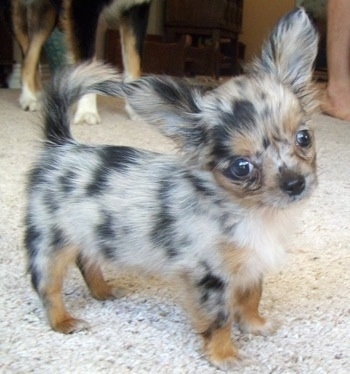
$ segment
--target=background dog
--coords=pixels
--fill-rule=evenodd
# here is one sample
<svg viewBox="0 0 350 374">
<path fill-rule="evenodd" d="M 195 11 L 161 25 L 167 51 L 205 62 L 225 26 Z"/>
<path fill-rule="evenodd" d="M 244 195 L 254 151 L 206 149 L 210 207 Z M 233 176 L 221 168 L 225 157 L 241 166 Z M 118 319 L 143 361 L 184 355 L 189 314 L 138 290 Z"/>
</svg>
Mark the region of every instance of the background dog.
<svg viewBox="0 0 350 374">
<path fill-rule="evenodd" d="M 120 31 L 125 78 L 128 82 L 141 76 L 141 64 L 142 46 L 146 31 L 150 4 L 151 0 L 93 0 L 89 1 L 81 0 L 11 0 L 7 2 L 11 11 L 12 27 L 14 35 L 20 46 L 23 54 L 22 77 L 22 92 L 20 98 L 20 104 L 23 109 L 33 111 L 38 109 L 38 99 L 41 89 L 40 79 L 38 67 L 42 47 L 59 21 L 67 36 L 68 45 L 75 63 L 92 60 L 95 58 L 95 41 L 98 22 L 101 12 L 108 18 L 110 22 L 118 22 Z M 84 122 L 91 124 L 100 122 L 96 104 L 96 95 L 87 95 L 79 101 L 74 121 L 75 123 Z"/>
<path fill-rule="evenodd" d="M 267 271 L 279 265 L 285 256 L 284 241 L 291 229 L 290 220 L 296 217 L 295 207 L 310 196 L 317 184 L 315 140 L 310 122 L 315 107 L 312 70 L 317 51 L 318 37 L 304 10 L 296 10 L 281 20 L 264 46 L 261 57 L 252 64 L 246 75 L 236 77 L 212 91 L 202 91 L 174 78 L 149 76 L 127 84 L 112 70 L 100 65 L 83 65 L 72 71 L 56 76 L 44 99 L 45 144 L 41 154 L 30 173 L 25 241 L 33 286 L 42 301 L 52 328 L 65 334 L 87 328 L 86 322 L 72 317 L 65 308 L 62 297 L 62 285 L 68 265 L 76 262 L 93 296 L 99 299 L 113 298 L 118 294 L 104 280 L 100 266 L 105 262 L 113 264 L 118 271 L 137 271 L 171 278 L 184 295 L 184 300 L 195 329 L 203 338 L 205 354 L 211 363 L 222 369 L 230 369 L 242 362 L 242 356 L 231 340 L 231 326 L 236 320 L 243 330 L 255 334 L 268 334 L 275 330 L 277 324 L 260 316 L 258 308 L 262 292 L 262 281 Z M 94 146 L 77 143 L 71 136 L 68 108 L 79 96 L 86 93 L 96 93 L 126 97 L 136 113 L 176 141 L 182 152 L 178 155 L 164 155 L 128 147 L 116 146 Z"/>
</svg>

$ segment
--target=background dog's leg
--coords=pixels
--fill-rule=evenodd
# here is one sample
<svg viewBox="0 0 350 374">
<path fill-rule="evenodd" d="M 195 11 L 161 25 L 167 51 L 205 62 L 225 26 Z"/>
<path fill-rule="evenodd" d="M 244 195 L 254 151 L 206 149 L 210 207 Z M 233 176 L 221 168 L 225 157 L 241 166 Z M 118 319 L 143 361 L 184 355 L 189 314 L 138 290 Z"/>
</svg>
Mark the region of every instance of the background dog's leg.
<svg viewBox="0 0 350 374">
<path fill-rule="evenodd" d="M 262 282 L 261 282 L 250 288 L 243 291 L 238 291 L 236 294 L 236 305 L 238 309 L 238 321 L 242 330 L 243 330 L 249 333 L 260 335 L 266 335 L 274 332 L 278 327 L 278 322 L 272 319 L 268 320 L 260 316 L 259 311 L 259 306 L 262 293 Z"/>
<path fill-rule="evenodd" d="M 12 19 L 13 31 L 15 38 L 20 46 L 23 58 L 22 65 L 22 93 L 19 100 L 21 105 L 24 110 L 35 110 L 37 105 L 36 100 L 36 94 L 33 86 L 31 92 L 28 87 L 28 82 L 25 82 L 23 75 L 23 68 L 27 53 L 29 45 L 29 28 L 27 16 L 27 7 L 22 1 L 17 0 L 12 2 Z M 33 77 L 32 81 L 35 79 Z"/>
<path fill-rule="evenodd" d="M 28 26 L 27 19 L 27 8 L 22 1 L 16 0 L 12 2 L 12 8 L 11 12 L 12 18 L 12 24 L 14 35 L 21 49 L 23 56 L 26 54 L 29 44 Z"/>
<path fill-rule="evenodd" d="M 145 37 L 147 28 L 150 4 L 151 3 L 144 3 L 132 7 L 124 11 L 121 16 L 119 28 L 120 32 L 121 40 L 124 71 L 125 80 L 129 82 L 138 78 L 141 76 L 141 61 L 143 49 L 143 44 Z M 128 103 L 127 102 L 125 108 L 130 118 L 136 118 L 136 115 Z"/>
<path fill-rule="evenodd" d="M 147 28 L 150 3 L 146 3 L 142 4 L 136 5 L 124 11 L 121 16 L 119 29 L 120 29 L 124 70 L 125 80 L 131 81 L 140 77 L 141 73 L 141 60 L 143 49 L 143 44 Z"/>
<path fill-rule="evenodd" d="M 92 296 L 99 300 L 104 300 L 113 299 L 120 296 L 105 280 L 103 276 L 102 272 L 99 266 L 95 263 L 90 261 L 80 254 L 78 255 L 76 263 L 82 274 L 86 283 L 88 286 Z"/>
<path fill-rule="evenodd" d="M 92 60 L 95 58 L 95 43 L 97 26 L 99 17 L 104 6 L 105 1 L 96 0 L 90 1 L 87 5 L 85 0 L 73 0 L 69 1 L 65 1 L 65 26 L 71 50 L 75 63 Z M 83 97 L 79 100 L 74 118 L 74 124 L 80 123 L 96 124 L 101 121 L 97 110 L 96 99 L 96 95 L 90 94 Z"/>
<path fill-rule="evenodd" d="M 57 15 L 55 10 L 52 6 L 49 1 L 42 1 L 38 2 L 34 2 L 24 7 L 18 2 L 14 2 L 13 7 L 13 13 L 16 20 L 14 18 L 14 31 L 23 53 L 22 74 L 22 92 L 19 100 L 22 108 L 26 110 L 34 111 L 38 109 L 38 98 L 41 88 L 40 78 L 38 68 L 41 51 L 43 45 L 50 35 L 56 23 Z"/>
</svg>

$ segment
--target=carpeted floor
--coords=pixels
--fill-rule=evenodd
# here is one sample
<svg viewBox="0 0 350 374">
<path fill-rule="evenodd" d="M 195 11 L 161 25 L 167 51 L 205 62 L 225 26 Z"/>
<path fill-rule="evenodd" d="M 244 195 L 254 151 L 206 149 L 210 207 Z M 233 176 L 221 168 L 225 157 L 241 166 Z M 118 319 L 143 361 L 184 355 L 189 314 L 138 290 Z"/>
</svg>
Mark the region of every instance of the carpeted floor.
<svg viewBox="0 0 350 374">
<path fill-rule="evenodd" d="M 132 276 L 119 276 L 106 268 L 107 278 L 113 283 L 122 285 L 130 291 L 126 297 L 116 301 L 99 302 L 91 298 L 77 270 L 72 270 L 65 288 L 65 296 L 68 309 L 75 315 L 85 319 L 92 325 L 91 330 L 67 336 L 51 331 L 45 320 L 41 306 L 30 285 L 29 279 L 25 272 L 25 257 L 22 243 L 25 175 L 39 147 L 40 132 L 38 115 L 21 111 L 17 102 L 19 91 L 0 90 L 0 373 L 194 373 L 203 374 L 219 372 L 202 358 L 200 339 L 193 331 L 185 314 L 177 302 L 176 287 L 153 279 L 138 279 Z M 262 305 L 263 314 L 279 318 L 282 325 L 276 334 L 268 337 L 248 336 L 234 330 L 234 335 L 240 349 L 255 358 L 256 364 L 240 371 L 246 373 L 350 373 L 350 124 L 319 115 L 315 117 L 318 138 L 319 188 L 306 206 L 297 231 L 289 244 L 290 256 L 288 263 L 278 274 L 271 274 L 266 281 Z M 142 122 L 133 122 L 126 119 L 122 102 L 106 98 L 99 100 L 103 123 L 98 126 L 76 126 L 73 130 L 76 137 L 84 142 L 132 145 L 163 152 L 172 152 L 173 145 Z"/>
</svg>

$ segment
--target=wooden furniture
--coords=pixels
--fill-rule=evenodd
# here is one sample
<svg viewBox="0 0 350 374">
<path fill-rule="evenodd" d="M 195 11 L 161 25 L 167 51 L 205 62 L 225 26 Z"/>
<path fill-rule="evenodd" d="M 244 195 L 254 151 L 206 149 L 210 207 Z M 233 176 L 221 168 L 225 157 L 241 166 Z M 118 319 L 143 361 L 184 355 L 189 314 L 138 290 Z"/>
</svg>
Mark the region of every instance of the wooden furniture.
<svg viewBox="0 0 350 374">
<path fill-rule="evenodd" d="M 152 35 L 147 35 L 144 41 L 142 59 L 142 73 L 159 74 L 164 74 L 176 76 L 183 76 L 185 71 L 185 42 L 183 37 L 178 42 L 170 43 L 164 43 L 162 36 Z M 115 30 L 106 30 L 105 49 L 104 57 L 106 61 L 115 65 L 120 69 L 122 69 L 123 65 L 121 49 L 121 44 L 119 31 Z"/>
<path fill-rule="evenodd" d="M 240 72 L 239 59 L 244 58 L 241 46 L 238 42 L 238 37 L 241 30 L 242 18 L 243 0 L 166 0 L 165 5 L 164 36 L 147 35 L 144 45 L 142 60 L 142 71 L 146 73 L 165 74 L 178 76 L 207 75 L 217 78 L 222 74 L 233 75 Z M 108 30 L 106 34 L 105 53 L 105 60 L 122 67 L 119 33 L 115 30 Z"/>
<path fill-rule="evenodd" d="M 223 69 L 229 70 L 231 75 L 238 71 L 238 36 L 241 31 L 243 6 L 243 0 L 166 0 L 166 6 L 164 27 L 166 42 L 176 42 L 184 35 L 190 35 L 192 38 L 192 45 L 186 48 L 186 68 L 192 69 L 194 74 L 212 75 L 218 78 Z"/>
<path fill-rule="evenodd" d="M 7 82 L 6 80 L 9 74 L 11 73 L 14 60 L 13 55 L 13 38 L 10 32 L 9 15 L 0 5 L 0 33 L 1 37 L 0 48 L 0 88 L 7 88 Z"/>
</svg>

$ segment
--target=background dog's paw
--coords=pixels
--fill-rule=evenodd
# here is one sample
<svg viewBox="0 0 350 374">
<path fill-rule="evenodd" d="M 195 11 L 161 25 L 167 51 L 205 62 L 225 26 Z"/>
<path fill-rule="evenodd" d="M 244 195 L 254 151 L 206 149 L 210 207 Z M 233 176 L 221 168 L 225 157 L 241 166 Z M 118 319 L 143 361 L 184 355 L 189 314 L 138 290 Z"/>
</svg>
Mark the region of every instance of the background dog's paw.
<svg viewBox="0 0 350 374">
<path fill-rule="evenodd" d="M 96 94 L 87 94 L 80 98 L 77 104 L 77 109 L 74 118 L 74 124 L 86 124 L 93 125 L 97 124 L 101 122 L 101 120 L 98 113 L 96 99 Z"/>
<path fill-rule="evenodd" d="M 74 118 L 74 124 L 82 124 L 95 125 L 100 123 L 102 121 L 101 120 L 97 112 L 77 112 Z"/>
<path fill-rule="evenodd" d="M 65 334 L 69 334 L 89 329 L 91 327 L 90 326 L 86 321 L 79 319 L 70 318 L 65 320 L 58 322 L 54 325 L 51 327 L 56 331 Z"/>
<path fill-rule="evenodd" d="M 38 111 L 40 108 L 40 106 L 38 98 L 34 95 L 28 92 L 22 92 L 21 97 L 20 95 L 19 101 L 21 108 L 26 111 Z"/>
<path fill-rule="evenodd" d="M 260 318 L 253 319 L 248 322 L 249 321 L 241 321 L 240 324 L 240 328 L 243 332 L 256 335 L 261 335 L 265 336 L 273 334 L 277 331 L 281 324 L 279 320 L 273 318 L 265 319 L 266 318 L 258 317 Z"/>
</svg>

